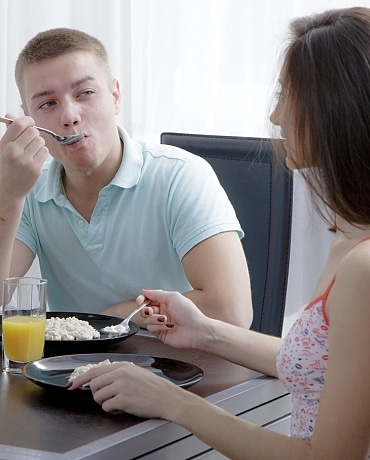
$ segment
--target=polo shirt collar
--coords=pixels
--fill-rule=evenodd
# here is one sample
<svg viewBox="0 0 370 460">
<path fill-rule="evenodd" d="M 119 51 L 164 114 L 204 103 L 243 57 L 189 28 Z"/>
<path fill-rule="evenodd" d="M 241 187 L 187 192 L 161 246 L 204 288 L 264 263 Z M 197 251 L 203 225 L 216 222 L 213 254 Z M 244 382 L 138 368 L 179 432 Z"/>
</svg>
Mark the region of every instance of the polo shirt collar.
<svg viewBox="0 0 370 460">
<path fill-rule="evenodd" d="M 128 134 L 122 127 L 118 127 L 119 133 L 124 145 L 123 158 L 120 167 L 111 182 L 113 184 L 123 188 L 130 188 L 136 185 L 139 181 L 143 164 L 143 157 L 141 144 L 135 140 L 131 138 Z"/>
<path fill-rule="evenodd" d="M 143 164 L 142 148 L 139 142 L 133 140 L 123 128 L 118 126 L 119 135 L 123 142 L 124 147 L 123 158 L 120 167 L 109 185 L 114 185 L 123 188 L 130 188 L 135 186 L 139 182 Z M 52 199 L 59 203 L 66 200 L 66 198 L 61 178 L 63 169 L 62 165 L 52 158 L 43 172 L 46 177 L 43 184 L 38 190 L 35 195 L 36 199 L 41 202 L 45 202 Z"/>
</svg>

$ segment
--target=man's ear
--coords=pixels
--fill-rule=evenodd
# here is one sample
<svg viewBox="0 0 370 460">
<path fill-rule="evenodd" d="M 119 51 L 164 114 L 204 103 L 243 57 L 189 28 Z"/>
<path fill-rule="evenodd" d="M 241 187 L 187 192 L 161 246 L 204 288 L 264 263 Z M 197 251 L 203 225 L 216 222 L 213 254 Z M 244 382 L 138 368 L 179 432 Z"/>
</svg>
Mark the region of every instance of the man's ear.
<svg viewBox="0 0 370 460">
<path fill-rule="evenodd" d="M 113 86 L 112 95 L 114 100 L 115 110 L 116 116 L 120 111 L 120 105 L 121 101 L 120 86 L 119 81 L 116 79 L 114 79 L 113 82 Z"/>
</svg>

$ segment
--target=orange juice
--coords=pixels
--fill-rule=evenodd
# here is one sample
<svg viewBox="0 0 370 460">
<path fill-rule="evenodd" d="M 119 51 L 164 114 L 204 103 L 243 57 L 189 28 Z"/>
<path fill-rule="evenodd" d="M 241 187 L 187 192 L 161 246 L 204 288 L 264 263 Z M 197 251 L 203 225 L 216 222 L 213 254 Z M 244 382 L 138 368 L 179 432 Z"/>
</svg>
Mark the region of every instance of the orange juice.
<svg viewBox="0 0 370 460">
<path fill-rule="evenodd" d="M 45 331 L 45 326 L 46 322 L 45 318 L 40 317 L 20 316 L 11 316 L 13 317 L 3 318 L 2 324 L 3 332 L 3 343 L 6 355 L 10 361 L 25 362 L 34 361 L 42 358 L 44 345 Z"/>
</svg>

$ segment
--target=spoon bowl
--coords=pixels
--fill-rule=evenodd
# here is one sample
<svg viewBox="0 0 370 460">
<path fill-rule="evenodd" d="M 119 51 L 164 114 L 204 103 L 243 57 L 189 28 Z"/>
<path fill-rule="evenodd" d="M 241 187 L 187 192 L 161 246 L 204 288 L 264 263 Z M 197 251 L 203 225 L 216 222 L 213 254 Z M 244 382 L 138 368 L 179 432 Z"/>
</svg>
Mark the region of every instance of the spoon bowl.
<svg viewBox="0 0 370 460">
<path fill-rule="evenodd" d="M 122 322 L 116 325 L 111 326 L 107 326 L 101 329 L 100 332 L 104 334 L 108 334 L 110 338 L 118 336 L 123 334 L 129 332 L 130 328 L 129 321 L 130 323 L 131 318 L 135 315 L 145 307 L 150 304 L 150 300 L 147 299 L 142 303 L 125 318 Z"/>
</svg>

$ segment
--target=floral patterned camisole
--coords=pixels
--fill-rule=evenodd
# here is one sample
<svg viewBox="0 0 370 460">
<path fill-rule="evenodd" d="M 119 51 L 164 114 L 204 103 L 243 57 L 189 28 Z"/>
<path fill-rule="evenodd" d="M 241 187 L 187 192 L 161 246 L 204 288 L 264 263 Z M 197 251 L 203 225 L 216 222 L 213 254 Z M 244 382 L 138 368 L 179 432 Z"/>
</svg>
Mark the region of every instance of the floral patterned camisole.
<svg viewBox="0 0 370 460">
<path fill-rule="evenodd" d="M 292 408 L 290 433 L 292 437 L 309 441 L 312 437 L 318 412 L 320 399 L 324 384 L 329 355 L 328 348 L 329 320 L 326 311 L 326 302 L 335 280 L 335 275 L 324 293 L 324 294 L 312 301 L 306 306 L 301 315 L 294 323 L 284 340 L 277 356 L 277 372 L 281 381 L 292 395 Z M 368 236 L 354 246 L 364 241 L 370 239 Z M 370 460 L 370 451 L 368 458 Z"/>
<path fill-rule="evenodd" d="M 320 398 L 324 383 L 328 359 L 328 337 L 329 323 L 325 311 L 326 299 L 334 282 L 334 278 L 324 294 L 308 304 L 301 315 L 296 321 L 285 338 L 277 356 L 277 370 L 279 378 L 292 395 L 293 407 L 291 417 L 291 437 L 310 440 L 313 433 L 319 405 Z"/>
</svg>

